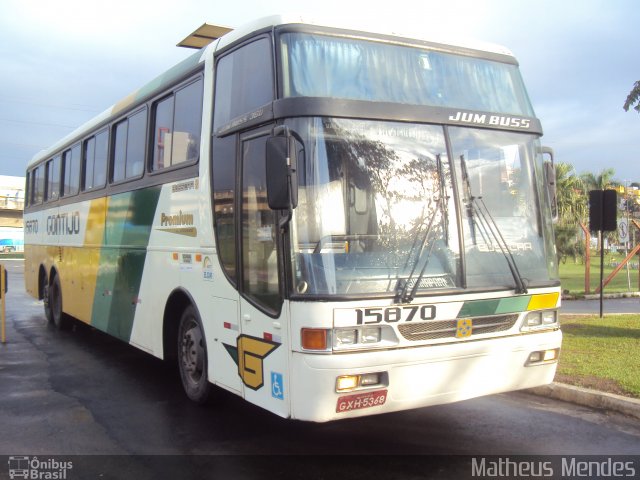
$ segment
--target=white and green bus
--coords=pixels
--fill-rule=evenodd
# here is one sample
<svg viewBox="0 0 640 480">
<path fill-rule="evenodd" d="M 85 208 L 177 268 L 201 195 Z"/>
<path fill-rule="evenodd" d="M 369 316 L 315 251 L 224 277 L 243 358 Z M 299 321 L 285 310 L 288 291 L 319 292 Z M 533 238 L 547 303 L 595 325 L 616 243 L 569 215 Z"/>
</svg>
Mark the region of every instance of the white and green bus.
<svg viewBox="0 0 640 480">
<path fill-rule="evenodd" d="M 561 341 L 558 314 L 560 291 L 553 234 L 554 178 L 552 161 L 540 143 L 542 128 L 533 111 L 513 55 L 503 47 L 449 44 L 310 22 L 298 16 L 266 18 L 224 34 L 33 159 L 27 169 L 27 205 L 25 209 L 25 278 L 27 291 L 44 302 L 45 315 L 62 330 L 73 321 L 84 322 L 160 358 L 177 362 L 187 396 L 202 403 L 220 387 L 283 417 L 320 422 L 428 406 L 546 384 L 554 378 Z"/>
</svg>

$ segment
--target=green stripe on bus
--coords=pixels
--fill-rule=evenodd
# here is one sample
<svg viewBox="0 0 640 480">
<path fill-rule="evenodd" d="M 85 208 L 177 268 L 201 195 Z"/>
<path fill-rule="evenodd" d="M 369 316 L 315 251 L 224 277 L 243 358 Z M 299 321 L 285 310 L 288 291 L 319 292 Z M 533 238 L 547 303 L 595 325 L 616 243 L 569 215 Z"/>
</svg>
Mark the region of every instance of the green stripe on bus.
<svg viewBox="0 0 640 480">
<path fill-rule="evenodd" d="M 109 198 L 106 220 L 106 225 L 103 245 L 100 257 L 100 263 L 92 312 L 92 326 L 129 342 L 134 319 L 152 225 L 160 193 L 160 187 L 152 188 L 119 194 Z"/>
<path fill-rule="evenodd" d="M 526 295 L 524 296 L 520 296 L 500 299 L 500 301 L 495 313 L 498 314 L 510 313 L 526 311 L 528 305 L 532 295 Z"/>
<path fill-rule="evenodd" d="M 457 318 L 484 316 L 499 314 L 519 312 L 527 310 L 527 306 L 531 297 L 530 295 L 498 299 L 474 300 L 465 302 L 457 316 Z"/>
</svg>

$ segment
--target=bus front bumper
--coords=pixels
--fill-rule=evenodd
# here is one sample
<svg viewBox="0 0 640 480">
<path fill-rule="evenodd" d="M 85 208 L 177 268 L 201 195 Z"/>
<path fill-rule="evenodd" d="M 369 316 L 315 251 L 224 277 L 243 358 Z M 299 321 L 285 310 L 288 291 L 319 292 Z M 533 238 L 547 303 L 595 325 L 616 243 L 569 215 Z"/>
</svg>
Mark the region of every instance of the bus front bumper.
<svg viewBox="0 0 640 480">
<path fill-rule="evenodd" d="M 325 355 L 294 352 L 292 360 L 292 384 L 291 415 L 295 419 L 320 422 L 417 408 L 459 401 L 476 397 L 544 385 L 553 382 L 558 360 L 531 361 L 533 352 L 545 352 L 560 349 L 562 335 L 560 330 L 507 337 L 429 346 L 402 348 L 391 350 L 329 354 Z M 337 377 L 370 374 L 380 373 L 381 384 L 338 393 L 336 387 Z"/>
</svg>

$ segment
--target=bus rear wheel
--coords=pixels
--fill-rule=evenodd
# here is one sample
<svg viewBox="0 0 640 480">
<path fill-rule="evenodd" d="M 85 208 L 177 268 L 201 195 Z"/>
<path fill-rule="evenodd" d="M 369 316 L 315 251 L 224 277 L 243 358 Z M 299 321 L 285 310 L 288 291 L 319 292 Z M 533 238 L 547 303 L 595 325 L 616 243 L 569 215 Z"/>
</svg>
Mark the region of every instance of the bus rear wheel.
<svg viewBox="0 0 640 480">
<path fill-rule="evenodd" d="M 50 295 L 49 293 L 50 289 L 46 275 L 42 275 L 40 281 L 41 283 L 42 301 L 43 299 L 45 317 L 49 323 L 53 323 L 53 314 L 50 302 Z"/>
<path fill-rule="evenodd" d="M 50 310 L 52 321 L 59 330 L 66 330 L 70 328 L 71 324 L 71 319 L 63 312 L 62 291 L 58 275 L 54 275 L 53 280 L 48 289 L 47 296 L 48 294 L 48 306 L 45 302 L 45 313 L 47 308 Z"/>
<path fill-rule="evenodd" d="M 178 331 L 178 365 L 183 387 L 188 397 L 193 401 L 200 404 L 206 403 L 211 393 L 212 385 L 208 382 L 207 351 L 202 325 L 198 312 L 193 306 L 189 305 L 182 314 Z"/>
</svg>

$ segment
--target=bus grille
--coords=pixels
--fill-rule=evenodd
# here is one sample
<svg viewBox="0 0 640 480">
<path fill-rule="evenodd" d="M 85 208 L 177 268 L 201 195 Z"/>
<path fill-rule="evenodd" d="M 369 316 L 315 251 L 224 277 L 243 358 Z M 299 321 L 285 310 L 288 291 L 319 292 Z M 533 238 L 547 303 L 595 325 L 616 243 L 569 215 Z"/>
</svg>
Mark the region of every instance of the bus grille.
<svg viewBox="0 0 640 480">
<path fill-rule="evenodd" d="M 458 319 L 453 320 L 435 321 L 429 321 L 417 323 L 405 323 L 398 326 L 399 331 L 406 340 L 413 341 L 418 341 L 449 338 L 456 338 L 457 323 Z M 480 317 L 473 317 L 473 323 L 472 336 L 506 331 L 512 328 L 515 324 L 518 318 L 519 314 L 511 314 L 509 315 L 503 315 Z"/>
</svg>

